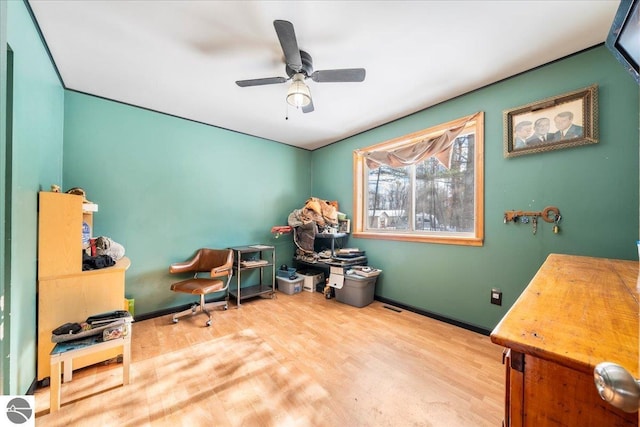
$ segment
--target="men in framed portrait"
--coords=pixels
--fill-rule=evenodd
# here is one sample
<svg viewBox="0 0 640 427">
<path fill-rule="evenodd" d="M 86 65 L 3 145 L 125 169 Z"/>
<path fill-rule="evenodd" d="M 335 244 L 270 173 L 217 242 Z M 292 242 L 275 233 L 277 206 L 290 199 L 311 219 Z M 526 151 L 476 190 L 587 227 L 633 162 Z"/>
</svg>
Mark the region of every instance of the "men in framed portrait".
<svg viewBox="0 0 640 427">
<path fill-rule="evenodd" d="M 560 140 L 576 138 L 583 136 L 583 127 L 578 125 L 573 124 L 573 120 L 574 116 L 572 112 L 568 111 L 563 112 L 559 113 L 555 116 L 554 121 L 555 125 L 558 130 L 554 135 L 556 140 Z"/>
<path fill-rule="evenodd" d="M 527 139 L 531 136 L 532 132 L 532 122 L 527 120 L 528 121 L 522 121 L 516 124 L 514 129 L 514 133 L 513 148 L 517 149 L 526 147 L 526 143 Z"/>
<path fill-rule="evenodd" d="M 554 140 L 555 135 L 551 132 L 549 132 L 551 124 L 550 118 L 544 117 L 536 119 L 533 125 L 534 134 L 526 140 L 526 146 L 530 146 L 547 143 Z"/>
</svg>

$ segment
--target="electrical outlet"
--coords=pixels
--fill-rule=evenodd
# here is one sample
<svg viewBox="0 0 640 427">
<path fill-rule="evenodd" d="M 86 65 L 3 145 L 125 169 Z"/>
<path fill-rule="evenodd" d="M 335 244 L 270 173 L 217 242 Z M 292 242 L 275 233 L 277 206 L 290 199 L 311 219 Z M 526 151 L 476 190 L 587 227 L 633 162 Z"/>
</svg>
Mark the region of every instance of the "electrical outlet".
<svg viewBox="0 0 640 427">
<path fill-rule="evenodd" d="M 502 304 L 502 292 L 500 289 L 494 288 L 491 291 L 491 304 L 493 304 L 501 306 Z"/>
</svg>

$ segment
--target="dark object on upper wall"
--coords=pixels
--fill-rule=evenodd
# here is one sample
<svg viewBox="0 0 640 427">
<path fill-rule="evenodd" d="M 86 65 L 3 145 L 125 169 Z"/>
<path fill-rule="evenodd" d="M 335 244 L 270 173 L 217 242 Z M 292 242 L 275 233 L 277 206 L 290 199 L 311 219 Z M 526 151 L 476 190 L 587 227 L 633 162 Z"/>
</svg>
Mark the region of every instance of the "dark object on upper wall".
<svg viewBox="0 0 640 427">
<path fill-rule="evenodd" d="M 639 70 L 640 62 L 640 0 L 622 0 L 615 16 L 605 44 L 612 52 L 616 58 L 635 79 L 636 83 L 640 84 L 640 74 Z"/>
</svg>

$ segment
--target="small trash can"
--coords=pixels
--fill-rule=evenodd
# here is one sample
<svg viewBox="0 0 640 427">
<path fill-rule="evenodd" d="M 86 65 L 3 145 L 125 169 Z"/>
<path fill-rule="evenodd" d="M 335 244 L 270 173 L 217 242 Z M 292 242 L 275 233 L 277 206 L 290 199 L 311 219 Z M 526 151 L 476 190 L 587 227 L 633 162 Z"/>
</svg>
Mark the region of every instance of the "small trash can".
<svg viewBox="0 0 640 427">
<path fill-rule="evenodd" d="M 361 308 L 366 306 L 372 303 L 374 299 L 375 285 L 378 276 L 366 277 L 355 274 L 345 274 L 342 288 L 335 288 L 335 296 L 337 301 L 346 304 Z"/>
</svg>

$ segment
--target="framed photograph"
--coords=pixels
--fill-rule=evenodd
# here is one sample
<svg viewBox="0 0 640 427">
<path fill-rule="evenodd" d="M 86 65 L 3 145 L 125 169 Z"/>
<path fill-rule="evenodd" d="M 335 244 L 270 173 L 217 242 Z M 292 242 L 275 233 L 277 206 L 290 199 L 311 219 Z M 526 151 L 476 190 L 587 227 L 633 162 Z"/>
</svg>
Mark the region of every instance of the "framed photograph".
<svg viewBox="0 0 640 427">
<path fill-rule="evenodd" d="M 598 85 L 592 86 L 561 95 L 534 102 L 523 106 L 504 111 L 504 154 L 505 158 L 578 146 L 598 143 Z"/>
</svg>

